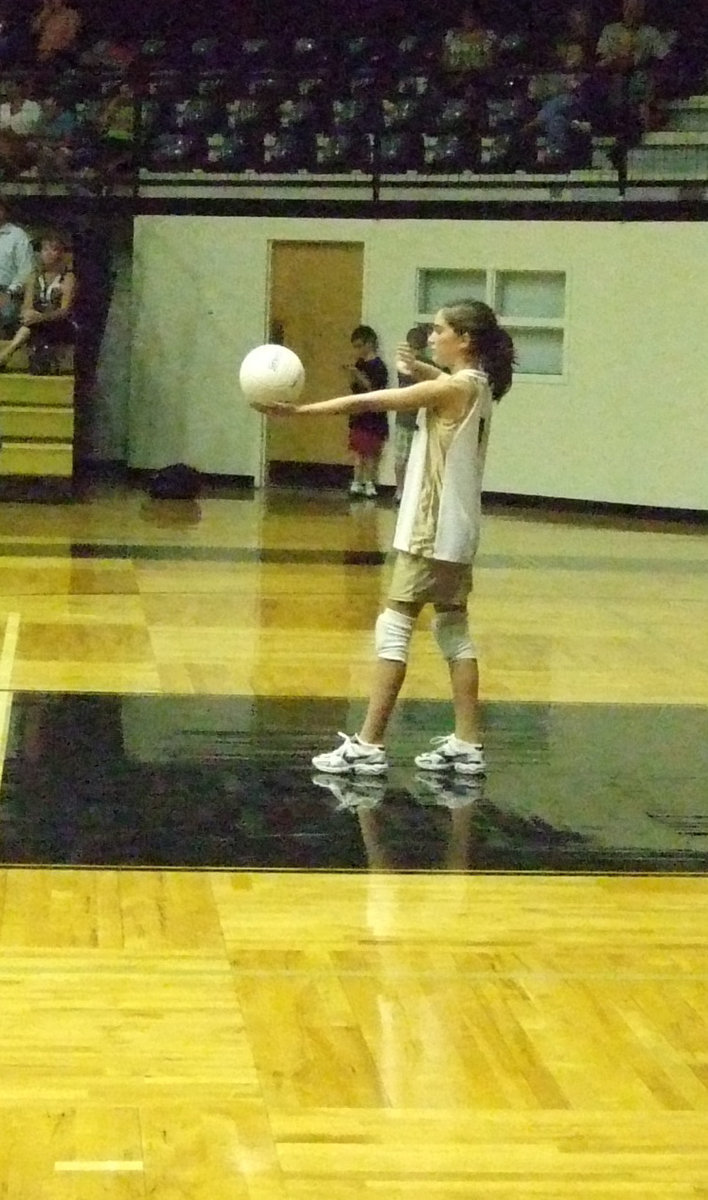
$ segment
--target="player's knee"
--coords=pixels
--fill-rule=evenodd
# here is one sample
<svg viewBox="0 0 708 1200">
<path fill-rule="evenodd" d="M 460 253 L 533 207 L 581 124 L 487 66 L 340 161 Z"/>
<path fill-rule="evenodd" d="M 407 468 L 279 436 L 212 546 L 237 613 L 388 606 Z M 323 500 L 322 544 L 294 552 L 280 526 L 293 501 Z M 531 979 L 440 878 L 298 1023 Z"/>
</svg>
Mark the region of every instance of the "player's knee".
<svg viewBox="0 0 708 1200">
<path fill-rule="evenodd" d="M 377 618 L 375 629 L 375 643 L 376 653 L 378 658 L 406 663 L 408 659 L 409 650 L 414 624 L 414 618 L 386 607 Z"/>
<path fill-rule="evenodd" d="M 470 634 L 467 613 L 461 610 L 448 611 L 436 613 L 432 622 L 434 636 L 444 658 L 449 662 L 465 659 L 477 659 L 477 651 Z"/>
</svg>

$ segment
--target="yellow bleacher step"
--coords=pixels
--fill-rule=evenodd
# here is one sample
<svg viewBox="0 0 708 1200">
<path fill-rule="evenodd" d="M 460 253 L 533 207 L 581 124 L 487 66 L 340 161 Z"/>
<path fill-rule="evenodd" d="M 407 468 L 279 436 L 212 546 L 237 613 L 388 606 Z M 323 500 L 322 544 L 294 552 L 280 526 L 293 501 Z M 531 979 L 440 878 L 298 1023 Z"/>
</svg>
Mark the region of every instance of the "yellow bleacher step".
<svg viewBox="0 0 708 1200">
<path fill-rule="evenodd" d="M 70 441 L 65 443 L 13 441 L 5 441 L 0 450 L 0 479 L 4 476 L 49 476 L 69 478 L 73 472 L 73 447 Z"/>
<path fill-rule="evenodd" d="M 73 404 L 74 388 L 74 377 L 70 375 L 66 376 L 53 375 L 49 376 L 37 376 L 3 371 L 0 375 L 0 404 L 3 408 L 7 405 L 14 406 L 38 406 L 59 405 L 67 408 Z"/>
<path fill-rule="evenodd" d="M 31 440 L 39 438 L 53 440 L 72 440 L 74 427 L 74 415 L 72 407 L 47 406 L 37 407 L 4 405 L 0 418 L 0 435 L 4 438 Z"/>
</svg>

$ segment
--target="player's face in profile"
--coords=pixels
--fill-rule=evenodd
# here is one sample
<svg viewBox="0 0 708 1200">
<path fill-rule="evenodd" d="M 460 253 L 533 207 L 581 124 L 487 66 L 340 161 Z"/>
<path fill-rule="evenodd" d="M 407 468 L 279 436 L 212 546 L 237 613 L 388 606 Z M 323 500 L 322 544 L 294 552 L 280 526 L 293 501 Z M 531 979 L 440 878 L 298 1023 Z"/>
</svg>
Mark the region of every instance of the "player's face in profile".
<svg viewBox="0 0 708 1200">
<path fill-rule="evenodd" d="M 433 360 L 436 365 L 442 367 L 453 367 L 466 357 L 469 341 L 467 336 L 458 334 L 446 321 L 441 310 L 436 315 L 433 322 L 433 329 L 430 335 L 429 340 Z"/>
</svg>

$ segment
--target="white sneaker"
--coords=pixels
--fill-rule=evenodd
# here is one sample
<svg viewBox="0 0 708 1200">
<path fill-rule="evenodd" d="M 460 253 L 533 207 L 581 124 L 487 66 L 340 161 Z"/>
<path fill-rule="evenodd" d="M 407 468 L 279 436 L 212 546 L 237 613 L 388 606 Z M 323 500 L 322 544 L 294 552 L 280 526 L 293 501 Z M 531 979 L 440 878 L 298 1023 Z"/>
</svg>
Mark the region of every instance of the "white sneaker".
<svg viewBox="0 0 708 1200">
<path fill-rule="evenodd" d="M 365 495 L 365 490 L 364 485 L 358 481 L 354 480 L 350 485 L 349 490 L 349 495 Z"/>
<path fill-rule="evenodd" d="M 335 811 L 352 810 L 370 810 L 378 806 L 384 797 L 387 782 L 376 778 L 362 779 L 337 778 L 331 775 L 321 773 L 312 775 L 312 782 L 317 786 L 327 790 L 333 795 L 337 802 Z"/>
<path fill-rule="evenodd" d="M 472 775 L 478 775 L 486 773 L 486 762 L 482 745 L 460 741 L 455 735 L 450 735 L 433 738 L 432 743 L 435 749 L 421 754 L 415 757 L 415 765 L 423 770 L 437 771 L 451 768 L 460 773 Z"/>
<path fill-rule="evenodd" d="M 367 481 L 364 486 L 364 493 L 366 497 L 373 498 L 377 497 L 378 493 L 375 484 L 371 481 Z"/>
<path fill-rule="evenodd" d="M 340 732 L 338 736 L 343 739 L 342 744 L 333 751 L 314 756 L 311 761 L 316 770 L 329 774 L 345 774 L 351 772 L 358 774 L 377 775 L 384 773 L 388 767 L 385 751 L 381 746 L 368 746 L 360 743 L 357 734 L 352 737 Z"/>
</svg>

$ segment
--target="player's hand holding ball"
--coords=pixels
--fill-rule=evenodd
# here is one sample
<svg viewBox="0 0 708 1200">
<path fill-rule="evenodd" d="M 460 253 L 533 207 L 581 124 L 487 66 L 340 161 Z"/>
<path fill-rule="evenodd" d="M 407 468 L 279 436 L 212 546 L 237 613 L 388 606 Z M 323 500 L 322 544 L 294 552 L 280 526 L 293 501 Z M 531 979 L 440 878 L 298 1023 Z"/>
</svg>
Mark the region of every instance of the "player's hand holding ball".
<svg viewBox="0 0 708 1200">
<path fill-rule="evenodd" d="M 256 411 L 268 416 L 281 416 L 290 417 L 295 416 L 298 410 L 297 405 L 281 401 L 269 401 L 265 402 L 252 399 L 249 403 L 250 407 Z"/>
</svg>

